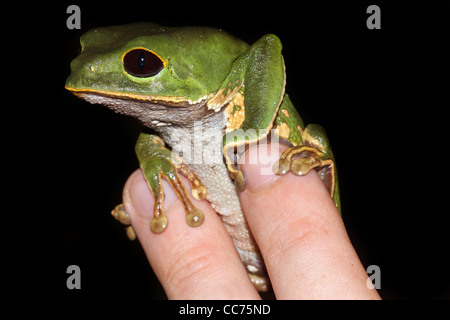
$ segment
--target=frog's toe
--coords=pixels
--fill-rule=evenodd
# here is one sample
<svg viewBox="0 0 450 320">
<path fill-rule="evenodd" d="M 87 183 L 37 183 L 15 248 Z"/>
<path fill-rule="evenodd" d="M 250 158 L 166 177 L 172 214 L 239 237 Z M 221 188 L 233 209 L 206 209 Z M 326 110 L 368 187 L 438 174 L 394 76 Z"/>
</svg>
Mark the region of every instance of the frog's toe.
<svg viewBox="0 0 450 320">
<path fill-rule="evenodd" d="M 292 161 L 291 166 L 291 170 L 294 174 L 299 175 L 305 175 L 312 169 L 318 166 L 320 166 L 320 159 L 319 162 L 316 158 L 312 157 L 308 157 L 306 158 L 298 158 Z"/>
<path fill-rule="evenodd" d="M 135 231 L 131 225 L 131 220 L 129 215 L 126 211 L 123 204 L 119 204 L 111 211 L 111 215 L 117 220 L 123 224 L 127 226 L 126 229 L 126 233 L 128 238 L 132 241 L 136 239 Z"/>
<path fill-rule="evenodd" d="M 198 227 L 203 223 L 204 219 L 204 215 L 202 211 L 195 207 L 189 197 L 188 192 L 179 176 L 175 174 L 172 179 L 169 180 L 169 182 L 176 192 L 179 198 L 182 202 L 186 213 L 186 221 L 189 226 L 194 227 Z M 194 174 L 189 168 L 187 172 L 185 168 L 181 170 L 183 174 L 185 174 L 191 183 L 192 189 L 192 196 L 198 200 L 203 200 L 206 196 L 206 189 L 200 182 Z"/>
<path fill-rule="evenodd" d="M 190 168 L 190 167 L 183 163 L 182 163 L 178 165 L 178 170 L 189 180 L 191 187 L 191 193 L 193 197 L 197 200 L 202 200 L 206 199 L 207 191 L 207 190 L 203 185 L 195 174 Z"/>
<path fill-rule="evenodd" d="M 194 188 L 192 188 L 191 193 L 193 197 L 197 200 L 202 200 L 206 199 L 207 191 L 207 189 L 202 185 L 199 186 Z"/>
<path fill-rule="evenodd" d="M 283 175 L 290 171 L 297 175 L 305 175 L 312 169 L 329 165 L 329 161 L 324 161 L 320 158 L 323 156 L 323 153 L 314 148 L 305 146 L 296 146 L 290 148 L 283 152 L 280 158 L 273 167 L 273 172 L 278 175 Z M 295 156 L 300 156 L 298 157 L 294 159 Z"/>
<path fill-rule="evenodd" d="M 273 165 L 273 172 L 277 175 L 283 175 L 287 173 L 289 171 L 290 167 L 290 163 L 288 160 L 281 158 Z"/>
<path fill-rule="evenodd" d="M 245 174 L 242 170 L 238 170 L 234 179 L 234 183 L 236 188 L 238 192 L 241 192 L 245 190 L 247 181 Z"/>
<path fill-rule="evenodd" d="M 120 222 L 125 225 L 129 225 L 131 224 L 131 220 L 129 215 L 126 211 L 123 204 L 119 204 L 111 211 L 111 215 L 117 220 Z"/>
<path fill-rule="evenodd" d="M 203 222 L 204 220 L 204 216 L 203 212 L 196 208 L 195 207 L 192 211 L 187 213 L 186 217 L 186 221 L 188 225 L 192 227 L 196 227 L 200 226 Z"/>
<path fill-rule="evenodd" d="M 150 227 L 152 232 L 156 233 L 160 233 L 164 231 L 167 227 L 168 223 L 168 220 L 166 216 L 164 215 L 156 217 L 155 217 L 152 219 Z"/>
<path fill-rule="evenodd" d="M 249 272 L 248 274 L 252 283 L 257 290 L 257 291 L 262 292 L 267 292 L 270 290 L 271 286 L 270 281 L 265 277 L 254 274 Z"/>
<path fill-rule="evenodd" d="M 127 227 L 126 228 L 126 233 L 128 238 L 132 241 L 134 241 L 136 239 L 136 235 L 134 230 L 132 226 L 131 225 Z"/>
</svg>

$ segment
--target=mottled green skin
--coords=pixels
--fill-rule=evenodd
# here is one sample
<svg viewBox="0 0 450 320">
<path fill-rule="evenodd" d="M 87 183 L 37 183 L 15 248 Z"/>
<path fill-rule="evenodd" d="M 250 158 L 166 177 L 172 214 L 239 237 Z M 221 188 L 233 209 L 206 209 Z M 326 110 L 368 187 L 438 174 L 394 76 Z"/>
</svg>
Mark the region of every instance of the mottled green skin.
<svg viewBox="0 0 450 320">
<path fill-rule="evenodd" d="M 232 139 L 224 137 L 224 141 L 252 141 L 257 139 L 259 131 L 247 131 L 250 129 L 270 129 L 273 122 L 275 113 L 283 99 L 285 82 L 284 62 L 281 53 L 282 46 L 280 40 L 274 35 L 269 34 L 261 38 L 237 59 L 221 87 L 224 88 L 229 84 L 232 90 L 236 84 L 243 82 L 244 86 L 245 108 L 245 119 L 240 128 L 243 130 L 238 133 L 231 133 Z M 252 137 L 252 132 L 256 133 Z"/>
<path fill-rule="evenodd" d="M 290 100 L 287 94 L 285 94 L 282 105 L 280 107 L 276 117 L 275 121 L 277 125 L 281 125 L 282 123 L 286 123 L 290 129 L 290 134 L 288 139 L 292 144 L 297 145 L 302 145 L 303 143 L 301 132 L 297 129 L 297 124 L 303 131 L 305 128 L 304 124 L 300 116 L 296 110 L 295 107 Z M 289 115 L 288 118 L 283 112 L 285 109 Z"/>
<path fill-rule="evenodd" d="M 224 135 L 223 144 L 225 153 L 236 145 L 257 141 L 277 124 L 286 123 L 290 130 L 288 141 L 295 146 L 306 145 L 303 135 L 306 129 L 310 136 L 321 143 L 316 147 L 323 152 L 323 159 L 334 159 L 324 131 L 320 126 L 312 125 L 305 127 L 301 118 L 285 92 L 285 70 L 280 39 L 274 35 L 266 35 L 250 46 L 244 42 L 219 29 L 200 27 L 170 28 L 148 23 L 138 23 L 126 25 L 93 29 L 81 37 L 82 52 L 71 64 L 72 73 L 66 81 L 66 88 L 94 103 L 103 103 L 110 106 L 116 102 L 123 108 L 119 111 L 127 114 L 129 109 L 136 109 L 135 100 L 146 101 L 169 108 L 173 108 L 172 102 L 180 102 L 186 105 L 204 104 L 204 108 L 222 110 L 238 92 L 244 96 L 245 118 L 240 127 Z M 155 195 L 161 192 L 161 176 L 171 179 L 178 177 L 177 169 L 171 158 L 171 152 L 149 134 L 141 133 L 136 149 L 139 160 L 150 187 Z M 156 75 L 145 78 L 135 77 L 124 71 L 123 58 L 126 53 L 135 48 L 144 48 L 153 52 L 164 61 L 165 67 Z M 82 95 L 86 92 L 95 96 L 106 96 L 110 100 L 106 103 L 101 100 L 88 99 Z M 336 177 L 335 193 L 333 197 L 339 209 L 339 196 Z M 130 110 L 129 114 L 136 116 L 136 112 Z M 286 110 L 289 116 L 283 115 L 282 110 Z M 111 108 L 117 111 L 116 105 Z"/>
<path fill-rule="evenodd" d="M 136 152 L 140 165 L 144 173 L 144 175 L 154 195 L 158 196 L 162 193 L 161 184 L 161 173 L 164 173 L 168 180 L 175 180 L 178 173 L 177 168 L 173 166 L 173 163 L 166 160 L 171 158 L 171 151 L 165 147 L 163 141 L 154 136 L 146 133 L 141 133 L 135 147 Z"/>
<path fill-rule="evenodd" d="M 73 61 L 71 65 L 72 72 L 67 81 L 66 86 L 79 89 L 85 88 L 106 91 L 117 91 L 136 94 L 172 97 L 181 97 L 185 100 L 196 101 L 207 95 L 217 91 L 225 78 L 229 73 L 233 63 L 248 47 L 246 43 L 218 29 L 199 27 L 170 28 L 148 23 L 137 23 L 126 25 L 93 29 L 82 36 L 80 40 L 82 47 L 82 54 Z M 157 76 L 146 78 L 138 78 L 125 73 L 123 69 L 122 57 L 128 51 L 137 47 L 144 47 L 154 52 L 167 62 L 166 66 Z M 96 72 L 91 72 L 86 65 L 96 65 Z"/>
</svg>

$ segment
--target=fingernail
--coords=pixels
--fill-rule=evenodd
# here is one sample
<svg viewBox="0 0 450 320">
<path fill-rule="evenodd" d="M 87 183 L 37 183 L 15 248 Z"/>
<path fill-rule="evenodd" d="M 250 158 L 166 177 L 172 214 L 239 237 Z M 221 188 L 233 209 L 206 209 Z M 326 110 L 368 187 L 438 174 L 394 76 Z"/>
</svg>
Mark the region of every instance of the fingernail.
<svg viewBox="0 0 450 320">
<path fill-rule="evenodd" d="M 240 169 L 244 171 L 246 178 L 247 184 L 246 188 L 252 192 L 258 192 L 264 190 L 281 177 L 274 174 L 272 167 L 279 159 L 286 146 L 273 143 L 266 145 L 260 145 L 251 147 L 239 161 Z"/>
<path fill-rule="evenodd" d="M 150 220 L 154 217 L 154 207 L 155 199 L 147 182 L 145 179 L 141 170 L 137 170 L 131 175 L 126 184 L 124 189 L 123 198 L 125 210 L 131 214 L 135 213 L 145 219 Z M 175 201 L 176 195 L 167 181 L 162 180 L 162 185 L 164 192 L 164 209 L 168 209 Z"/>
</svg>

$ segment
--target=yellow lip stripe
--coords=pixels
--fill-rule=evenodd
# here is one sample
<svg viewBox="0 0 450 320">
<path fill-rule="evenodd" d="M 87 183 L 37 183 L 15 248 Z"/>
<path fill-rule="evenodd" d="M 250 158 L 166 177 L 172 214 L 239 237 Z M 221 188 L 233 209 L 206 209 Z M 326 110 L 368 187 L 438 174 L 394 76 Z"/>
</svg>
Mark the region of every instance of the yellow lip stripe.
<svg viewBox="0 0 450 320">
<path fill-rule="evenodd" d="M 129 93 L 109 91 L 103 90 L 99 90 L 88 88 L 76 88 L 65 86 L 65 90 L 66 89 L 74 93 L 90 93 L 97 94 L 105 96 L 121 98 L 126 99 L 130 99 L 146 101 L 154 101 L 177 102 L 187 102 L 191 104 L 194 103 L 184 99 L 184 97 L 177 96 L 173 97 L 168 96 L 146 95 Z"/>
</svg>

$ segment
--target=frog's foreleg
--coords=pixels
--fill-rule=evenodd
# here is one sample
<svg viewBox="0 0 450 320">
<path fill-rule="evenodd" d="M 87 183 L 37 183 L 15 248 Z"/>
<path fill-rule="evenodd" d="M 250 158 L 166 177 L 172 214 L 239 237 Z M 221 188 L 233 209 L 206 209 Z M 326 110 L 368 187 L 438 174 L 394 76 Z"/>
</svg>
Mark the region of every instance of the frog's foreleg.
<svg viewBox="0 0 450 320">
<path fill-rule="evenodd" d="M 194 206 L 182 181 L 179 172 L 188 178 L 191 186 L 193 197 L 198 200 L 202 200 L 206 198 L 206 189 L 191 169 L 179 159 L 172 155 L 172 152 L 164 146 L 163 140 L 157 136 L 145 133 L 141 133 L 136 146 L 136 152 L 145 178 L 154 198 L 154 216 L 150 225 L 151 230 L 156 233 L 161 233 L 167 228 L 168 220 L 163 208 L 164 198 L 164 191 L 162 185 L 162 178 L 166 179 L 174 190 L 178 197 L 182 202 L 185 208 L 187 224 L 193 227 L 201 225 L 204 219 L 203 213 Z M 123 224 L 128 225 L 127 230 L 127 234 L 130 239 L 134 240 L 136 236 L 132 227 L 129 215 L 125 210 L 121 203 L 112 211 L 112 215 Z"/>
<path fill-rule="evenodd" d="M 179 169 L 188 179 L 192 187 L 192 194 L 197 199 L 204 199 L 206 195 L 206 190 L 192 171 L 178 158 L 174 156 L 170 150 L 165 147 L 162 139 L 157 136 L 145 133 L 141 133 L 136 145 L 136 152 L 146 180 L 155 200 L 154 211 L 154 217 L 151 223 L 151 230 L 156 233 L 163 232 L 167 227 L 168 221 L 163 209 L 164 193 L 161 178 L 166 179 L 174 190 L 184 206 L 186 214 L 186 220 L 188 225 L 195 227 L 201 225 L 204 219 L 203 213 L 192 204 L 187 191 L 178 172 Z"/>
</svg>

